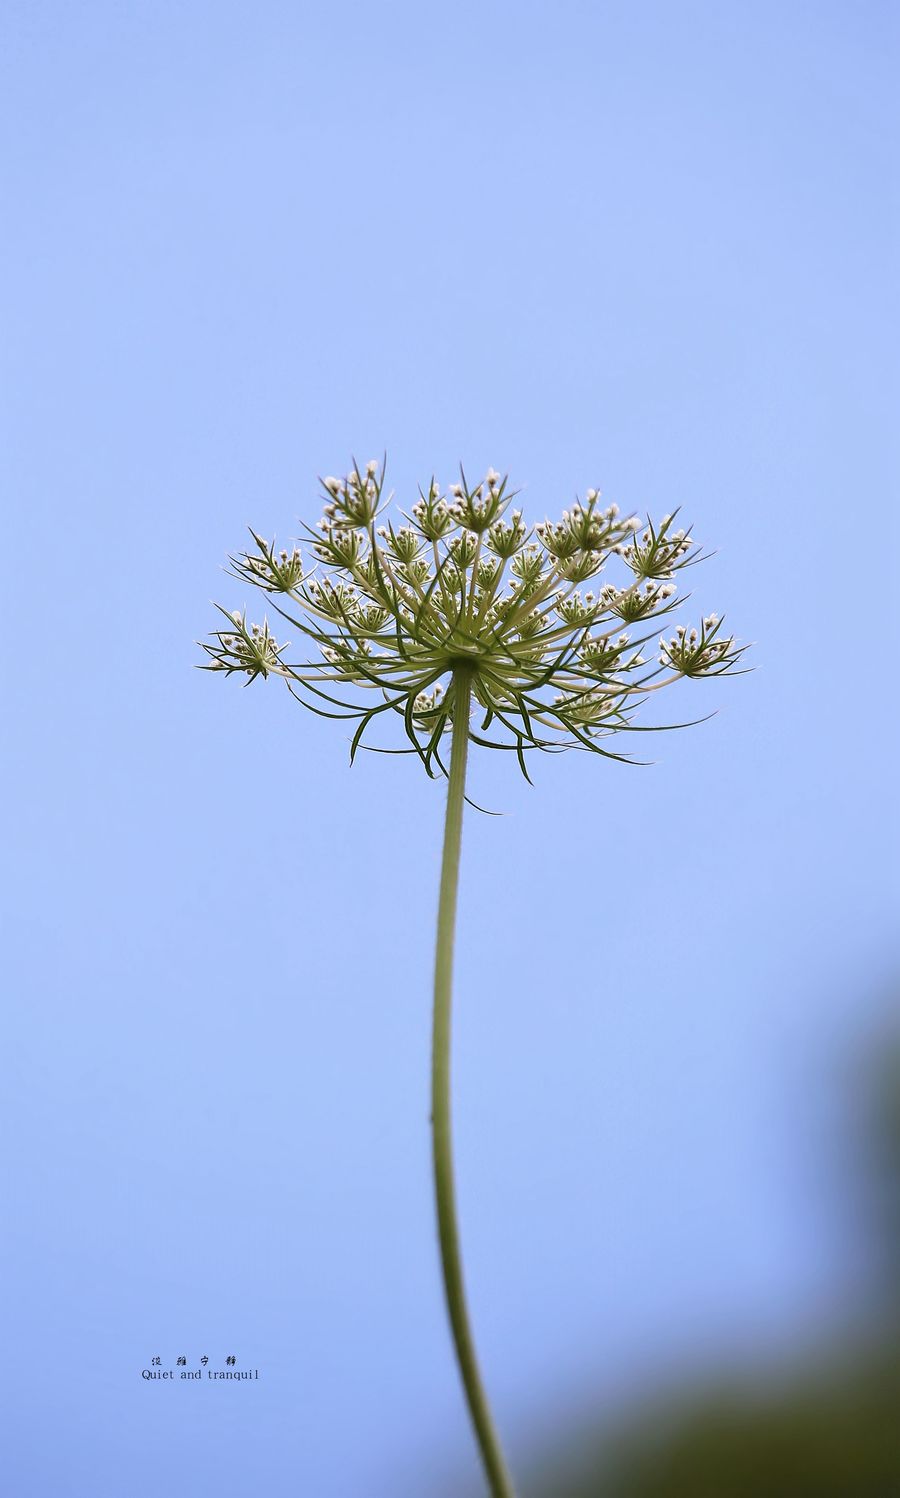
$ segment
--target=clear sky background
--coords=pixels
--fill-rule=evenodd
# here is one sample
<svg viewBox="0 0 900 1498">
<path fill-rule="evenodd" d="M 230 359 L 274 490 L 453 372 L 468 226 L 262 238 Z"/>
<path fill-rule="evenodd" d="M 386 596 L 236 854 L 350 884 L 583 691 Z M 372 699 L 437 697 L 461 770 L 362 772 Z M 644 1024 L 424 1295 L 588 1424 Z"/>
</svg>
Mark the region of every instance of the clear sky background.
<svg viewBox="0 0 900 1498">
<path fill-rule="evenodd" d="M 505 816 L 466 819 L 455 1047 L 459 1188 L 472 1307 L 498 1418 L 519 1472 L 573 1409 L 607 1410 L 691 1363 L 798 1348 L 857 1282 L 859 1225 L 831 1190 L 843 1057 L 880 1024 L 896 969 L 893 735 L 897 456 L 887 428 L 896 411 L 896 8 L 886 3 L 476 4 L 7 3 L 2 19 L 2 489 L 5 506 L 6 1195 L 4 1486 L 19 1498 L 265 1493 L 273 1498 L 440 1498 L 479 1486 L 441 1302 L 431 1198 L 427 1098 L 431 951 L 443 792 L 407 760 L 367 756 L 349 770 L 344 728 L 304 714 L 275 683 L 239 686 L 192 670 L 213 606 L 254 602 L 220 567 L 251 525 L 285 540 L 321 513 L 315 478 L 387 450 L 391 483 L 404 498 L 432 472 L 510 470 L 530 519 L 552 515 L 591 484 L 624 509 L 683 510 L 716 556 L 694 574 L 696 610 L 725 609 L 759 669 L 738 681 L 683 685 L 668 700 L 669 718 L 722 709 L 707 725 L 648 741 L 656 765 L 634 770 L 581 755 L 540 759 L 532 791 L 503 756 L 474 756 L 472 794 Z M 252 1386 L 148 1386 L 141 1368 L 182 1355 L 261 1370 Z"/>
</svg>

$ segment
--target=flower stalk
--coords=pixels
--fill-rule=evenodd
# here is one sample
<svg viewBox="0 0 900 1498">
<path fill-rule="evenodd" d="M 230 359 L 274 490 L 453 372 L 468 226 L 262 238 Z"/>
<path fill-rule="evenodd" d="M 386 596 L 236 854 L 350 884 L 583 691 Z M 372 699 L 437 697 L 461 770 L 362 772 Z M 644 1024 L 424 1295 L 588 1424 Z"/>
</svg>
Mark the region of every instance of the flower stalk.
<svg viewBox="0 0 900 1498">
<path fill-rule="evenodd" d="M 432 1133 L 434 1184 L 444 1291 L 458 1365 L 483 1465 L 493 1498 L 514 1498 L 514 1492 L 480 1374 L 466 1303 L 456 1204 L 452 1148 L 451 1103 L 451 1018 L 453 961 L 473 668 L 459 664 L 452 673 L 453 724 L 440 885 L 435 963 L 432 1056 Z"/>
</svg>

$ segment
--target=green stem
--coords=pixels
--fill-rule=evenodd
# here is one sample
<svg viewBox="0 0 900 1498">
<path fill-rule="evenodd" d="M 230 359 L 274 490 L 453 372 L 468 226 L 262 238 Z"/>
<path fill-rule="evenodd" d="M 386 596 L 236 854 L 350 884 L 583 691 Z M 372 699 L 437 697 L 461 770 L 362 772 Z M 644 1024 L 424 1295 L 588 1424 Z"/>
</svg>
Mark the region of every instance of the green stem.
<svg viewBox="0 0 900 1498">
<path fill-rule="evenodd" d="M 457 1220 L 452 1157 L 450 1097 L 450 1054 L 452 971 L 471 695 L 471 669 L 458 665 L 452 674 L 453 728 L 439 901 L 434 989 L 432 1068 L 432 1119 L 434 1180 L 444 1289 L 460 1374 L 492 1498 L 515 1498 L 511 1477 L 507 1469 L 479 1371 L 466 1305 Z"/>
</svg>

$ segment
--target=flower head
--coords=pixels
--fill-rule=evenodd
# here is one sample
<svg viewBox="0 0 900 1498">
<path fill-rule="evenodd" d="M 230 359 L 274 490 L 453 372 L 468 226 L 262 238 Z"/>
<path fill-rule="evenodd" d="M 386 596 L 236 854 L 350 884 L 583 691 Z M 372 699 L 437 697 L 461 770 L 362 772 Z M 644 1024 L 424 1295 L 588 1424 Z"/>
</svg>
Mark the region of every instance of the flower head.
<svg viewBox="0 0 900 1498">
<path fill-rule="evenodd" d="M 279 657 L 287 644 L 278 645 L 269 630 L 268 621 L 264 620 L 262 625 L 252 624 L 248 626 L 245 614 L 235 611 L 225 616 L 229 621 L 229 628 L 215 632 L 216 647 L 203 646 L 213 658 L 207 669 L 222 670 L 229 674 L 236 672 L 246 675 L 249 683 L 259 675 L 266 677 L 272 671 L 282 675 L 286 671 Z"/>
<path fill-rule="evenodd" d="M 442 771 L 441 736 L 452 724 L 454 694 L 446 689 L 455 672 L 469 673 L 477 714 L 468 730 L 471 742 L 515 751 L 525 774 L 525 751 L 579 747 L 610 755 L 603 741 L 631 727 L 635 711 L 649 694 L 682 677 L 734 674 L 743 653 L 715 613 L 660 640 L 655 664 L 647 665 L 640 648 L 656 634 L 655 620 L 678 607 L 676 574 L 701 558 L 688 530 L 673 528 L 674 514 L 657 523 L 621 516 L 616 505 L 601 507 L 599 491 L 591 488 L 558 519 L 527 527 L 507 479 L 493 468 L 476 484 L 462 477 L 444 493 L 434 478 L 407 512 L 385 520 L 384 468 L 373 460 L 342 478 L 325 478 L 323 517 L 307 536 L 314 563 L 306 571 L 298 547 L 280 551 L 251 531 L 256 550 L 232 558 L 232 574 L 260 588 L 306 643 L 306 657 L 289 663 L 264 624 L 247 626 L 245 615 L 223 612 L 228 623 L 205 644 L 209 669 L 282 676 L 295 697 L 318 713 L 355 720 L 351 760 L 375 718 L 395 714 L 429 774 Z M 582 586 L 611 567 L 621 575 L 585 591 Z"/>
</svg>

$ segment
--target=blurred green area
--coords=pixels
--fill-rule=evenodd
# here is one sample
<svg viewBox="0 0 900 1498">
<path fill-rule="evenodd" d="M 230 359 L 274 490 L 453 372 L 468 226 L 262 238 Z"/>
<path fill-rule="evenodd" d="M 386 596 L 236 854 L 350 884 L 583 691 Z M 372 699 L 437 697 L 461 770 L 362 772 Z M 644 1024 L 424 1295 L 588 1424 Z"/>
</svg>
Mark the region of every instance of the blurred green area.
<svg viewBox="0 0 900 1498">
<path fill-rule="evenodd" d="M 900 1493 L 900 1359 L 879 1353 L 837 1376 L 831 1368 L 821 1379 L 813 1374 L 767 1398 L 763 1391 L 710 1395 L 676 1417 L 662 1409 L 638 1418 L 629 1433 L 609 1438 L 595 1449 L 587 1439 L 579 1451 L 525 1489 L 530 1498 L 893 1498 Z"/>
<path fill-rule="evenodd" d="M 713 1372 L 686 1392 L 684 1386 L 652 1399 L 615 1425 L 599 1413 L 596 1424 L 577 1427 L 532 1465 L 531 1479 L 522 1485 L 526 1498 L 900 1498 L 900 1037 L 895 1033 L 872 1046 L 854 1088 L 854 1103 L 862 1105 L 860 1137 L 853 1142 L 854 1210 L 863 1205 L 862 1219 L 871 1238 L 873 1274 L 862 1300 L 865 1309 L 850 1312 L 838 1303 L 814 1347 L 799 1353 L 790 1372 L 782 1362 L 768 1370 Z"/>
</svg>

